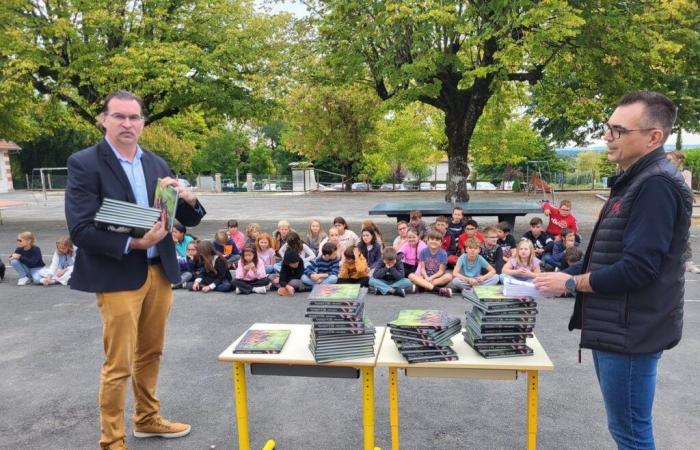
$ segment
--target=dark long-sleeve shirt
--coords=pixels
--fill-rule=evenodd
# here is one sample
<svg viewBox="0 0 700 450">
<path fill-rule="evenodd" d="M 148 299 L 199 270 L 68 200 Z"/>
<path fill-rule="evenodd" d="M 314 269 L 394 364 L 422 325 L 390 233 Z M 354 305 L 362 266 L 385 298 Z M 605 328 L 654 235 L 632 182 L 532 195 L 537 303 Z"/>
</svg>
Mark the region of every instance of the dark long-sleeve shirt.
<svg viewBox="0 0 700 450">
<path fill-rule="evenodd" d="M 213 284 L 217 286 L 226 280 L 231 282 L 232 278 L 231 275 L 227 267 L 225 259 L 221 257 L 217 257 L 214 263 L 215 272 L 208 271 L 204 267 L 201 276 L 202 280 L 200 284 L 203 285 L 209 285 Z"/>
<path fill-rule="evenodd" d="M 299 262 L 297 268 L 293 268 L 287 264 L 283 264 L 280 270 L 279 279 L 279 283 L 280 287 L 286 287 L 290 280 L 296 279 L 300 279 L 304 273 L 304 266 L 302 262 Z"/>
<path fill-rule="evenodd" d="M 19 262 L 23 264 L 29 268 L 34 268 L 46 266 L 44 262 L 43 262 L 41 250 L 38 246 L 33 246 L 26 250 L 21 247 L 16 248 L 14 252 L 20 255 Z"/>
<path fill-rule="evenodd" d="M 406 276 L 405 275 L 403 264 L 401 261 L 397 261 L 393 267 L 389 268 L 385 265 L 383 261 L 379 261 L 376 265 L 372 276 L 373 278 L 380 279 L 386 282 L 391 283 L 398 281 Z"/>
</svg>

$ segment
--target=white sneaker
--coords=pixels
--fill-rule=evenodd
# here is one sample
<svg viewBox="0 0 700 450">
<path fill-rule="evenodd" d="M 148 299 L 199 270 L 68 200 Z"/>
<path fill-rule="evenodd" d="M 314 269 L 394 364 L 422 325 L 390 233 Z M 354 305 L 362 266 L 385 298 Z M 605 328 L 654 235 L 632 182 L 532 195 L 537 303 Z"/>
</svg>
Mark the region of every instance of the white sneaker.
<svg viewBox="0 0 700 450">
<path fill-rule="evenodd" d="M 238 296 L 241 292 L 239 288 L 237 287 L 236 286 L 235 292 Z"/>
<path fill-rule="evenodd" d="M 18 286 L 23 286 L 28 285 L 32 283 L 32 279 L 28 277 L 23 277 L 19 279 L 17 283 Z"/>
<path fill-rule="evenodd" d="M 260 286 L 258 287 L 254 287 L 253 286 L 252 291 L 259 294 L 266 294 L 267 291 L 265 287 L 264 286 Z"/>
</svg>

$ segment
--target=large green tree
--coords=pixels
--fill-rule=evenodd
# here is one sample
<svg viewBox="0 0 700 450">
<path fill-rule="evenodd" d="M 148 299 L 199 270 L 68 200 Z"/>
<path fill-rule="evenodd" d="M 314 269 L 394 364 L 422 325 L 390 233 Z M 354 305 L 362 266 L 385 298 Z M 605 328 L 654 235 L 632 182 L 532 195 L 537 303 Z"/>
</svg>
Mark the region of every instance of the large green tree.
<svg viewBox="0 0 700 450">
<path fill-rule="evenodd" d="M 0 7 L 0 93 L 9 95 L 0 105 L 20 114 L 26 111 L 28 101 L 40 102 L 49 97 L 62 101 L 79 117 L 92 124 L 105 94 L 118 89 L 128 89 L 140 95 L 145 103 L 149 122 L 175 115 L 196 104 L 208 114 L 220 114 L 231 118 L 248 116 L 264 110 L 271 99 L 267 87 L 279 65 L 281 50 L 286 44 L 290 23 L 289 15 L 270 16 L 254 12 L 253 0 L 122 0 L 66 1 L 50 0 L 2 0 Z M 20 118 L 14 118 L 18 125 L 23 125 Z"/>
<path fill-rule="evenodd" d="M 575 37 L 583 23 L 576 9 L 563 0 L 527 1 L 409 0 L 405 1 L 385 0 L 318 0 L 313 9 L 319 12 L 320 36 L 326 44 L 325 53 L 329 62 L 343 69 L 345 77 L 365 80 L 382 99 L 400 102 L 417 100 L 442 110 L 445 115 L 445 132 L 448 141 L 449 175 L 446 198 L 467 201 L 468 153 L 469 144 L 478 121 L 489 101 L 502 83 L 517 81 L 535 83 L 542 78 L 545 68 Z"/>
<path fill-rule="evenodd" d="M 695 0 L 641 0 L 630 2 L 603 0 L 580 0 L 570 2 L 579 8 L 579 15 L 586 22 L 572 44 L 561 51 L 560 56 L 549 65 L 542 80 L 533 89 L 531 112 L 539 117 L 535 124 L 547 138 L 562 143 L 569 141 L 585 144 L 592 134 L 603 132 L 600 124 L 606 121 L 620 96 L 632 90 L 657 90 L 666 94 L 680 107 L 675 130 L 700 131 L 700 4 Z"/>
<path fill-rule="evenodd" d="M 353 167 L 362 160 L 367 149 L 375 126 L 378 113 L 378 99 L 365 85 L 351 85 L 337 86 L 300 84 L 294 88 L 285 101 L 288 126 L 283 132 L 282 143 L 288 149 L 303 155 L 312 160 L 324 159 L 330 157 L 336 159 L 343 169 L 346 190 L 350 190 L 353 174 Z"/>
</svg>

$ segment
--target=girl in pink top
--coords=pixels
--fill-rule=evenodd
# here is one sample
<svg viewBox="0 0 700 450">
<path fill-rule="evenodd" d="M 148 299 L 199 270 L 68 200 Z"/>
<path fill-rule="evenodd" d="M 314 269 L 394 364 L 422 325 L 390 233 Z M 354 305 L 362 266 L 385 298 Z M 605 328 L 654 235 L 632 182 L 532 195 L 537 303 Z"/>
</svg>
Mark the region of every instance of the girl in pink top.
<svg viewBox="0 0 700 450">
<path fill-rule="evenodd" d="M 259 234 L 256 240 L 255 245 L 258 259 L 261 260 L 265 268 L 266 274 L 274 273 L 274 266 L 276 262 L 275 252 L 271 237 L 265 232 Z"/>
<path fill-rule="evenodd" d="M 236 293 L 246 295 L 252 292 L 261 294 L 265 294 L 269 283 L 265 270 L 265 266 L 262 260 L 259 259 L 255 249 L 251 246 L 245 246 L 242 253 L 236 272 L 236 278 L 233 283 L 236 288 Z"/>
<path fill-rule="evenodd" d="M 532 243 L 529 239 L 523 239 L 517 244 L 515 252 L 516 256 L 509 258 L 508 262 L 504 265 L 502 273 L 522 280 L 528 280 L 534 278 L 536 274 L 540 272 L 540 260 L 534 255 L 534 247 Z"/>
<path fill-rule="evenodd" d="M 418 256 L 422 250 L 428 248 L 425 242 L 419 239 L 417 229 L 409 227 L 406 242 L 399 248 L 398 252 L 403 254 L 404 275 L 407 277 L 410 274 L 415 272 L 418 264 Z"/>
</svg>

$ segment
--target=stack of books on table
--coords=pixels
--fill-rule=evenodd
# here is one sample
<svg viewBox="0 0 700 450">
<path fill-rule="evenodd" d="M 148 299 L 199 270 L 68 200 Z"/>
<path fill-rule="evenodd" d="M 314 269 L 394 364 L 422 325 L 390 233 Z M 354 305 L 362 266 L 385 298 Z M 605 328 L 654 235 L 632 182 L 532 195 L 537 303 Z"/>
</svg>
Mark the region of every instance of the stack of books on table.
<svg viewBox="0 0 700 450">
<path fill-rule="evenodd" d="M 517 297 L 504 294 L 504 286 L 500 285 L 491 286 L 475 286 L 472 290 L 463 290 L 463 296 L 473 307 L 466 312 L 466 327 L 463 333 L 465 341 L 481 355 L 486 358 L 497 358 L 532 355 L 533 351 L 526 343 L 526 339 L 533 336 L 537 312 L 537 304 L 532 297 Z"/>
<path fill-rule="evenodd" d="M 157 208 L 143 207 L 137 204 L 128 202 L 105 198 L 94 219 L 97 226 L 112 231 L 128 233 L 136 237 L 143 236 L 159 219 L 161 215 L 161 210 Z"/>
<path fill-rule="evenodd" d="M 341 360 L 354 359 L 374 356 L 375 328 L 364 314 L 364 300 L 367 290 L 358 284 L 337 284 L 335 285 L 315 285 L 308 298 L 309 302 L 305 316 L 312 320 L 309 348 L 317 363 Z"/>
<path fill-rule="evenodd" d="M 459 318 L 450 318 L 446 312 L 438 310 L 401 310 L 397 318 L 388 324 L 392 340 L 396 343 L 397 348 L 404 358 L 410 363 L 438 361 L 449 361 L 458 359 L 457 353 L 451 348 L 452 343 L 451 337 L 459 333 L 461 329 L 461 322 Z"/>
</svg>

